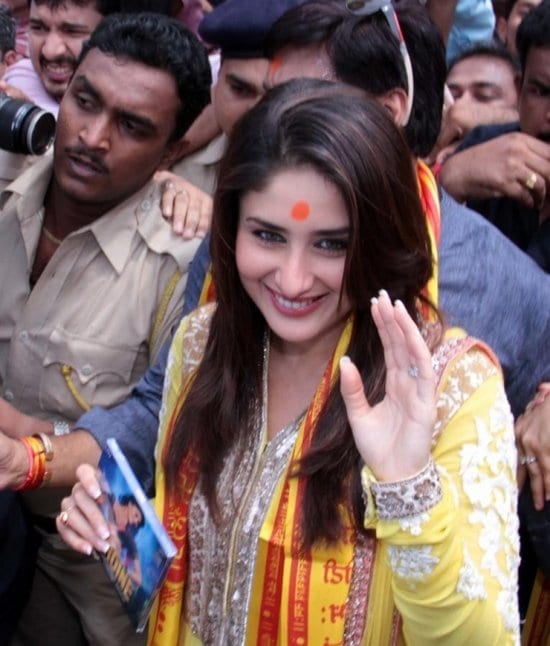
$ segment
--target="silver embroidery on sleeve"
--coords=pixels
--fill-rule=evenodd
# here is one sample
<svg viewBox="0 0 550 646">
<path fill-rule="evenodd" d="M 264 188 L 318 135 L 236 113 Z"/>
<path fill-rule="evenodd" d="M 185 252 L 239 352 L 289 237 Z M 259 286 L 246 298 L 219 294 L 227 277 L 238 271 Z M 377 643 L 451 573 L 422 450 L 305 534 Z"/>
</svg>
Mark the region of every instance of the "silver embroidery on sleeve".
<svg viewBox="0 0 550 646">
<path fill-rule="evenodd" d="M 391 520 L 419 515 L 431 509 L 441 500 L 442 492 L 440 481 L 434 461 L 430 459 L 426 467 L 413 477 L 395 482 L 377 482 L 367 476 L 365 466 L 362 472 L 362 478 L 363 488 L 370 486 L 376 508 L 378 518 L 382 520 Z"/>
<path fill-rule="evenodd" d="M 412 582 L 427 579 L 439 562 L 439 559 L 433 555 L 431 546 L 425 546 L 397 547 L 389 545 L 388 550 L 389 560 L 391 569 L 396 575 Z"/>
</svg>

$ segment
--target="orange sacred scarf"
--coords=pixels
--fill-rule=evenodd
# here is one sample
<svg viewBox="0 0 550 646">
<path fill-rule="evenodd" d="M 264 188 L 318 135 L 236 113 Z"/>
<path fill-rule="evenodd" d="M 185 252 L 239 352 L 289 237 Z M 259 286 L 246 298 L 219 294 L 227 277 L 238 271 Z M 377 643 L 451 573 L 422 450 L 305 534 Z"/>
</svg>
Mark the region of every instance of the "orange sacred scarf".
<svg viewBox="0 0 550 646">
<path fill-rule="evenodd" d="M 439 194 L 436 181 L 429 167 L 423 161 L 417 161 L 417 175 L 420 198 L 426 218 L 431 247 L 433 263 L 433 269 L 432 276 L 428 282 L 423 292 L 433 305 L 437 306 L 438 302 L 438 248 L 440 237 L 441 224 Z M 421 305 L 420 310 L 425 320 L 434 321 L 433 313 L 427 308 Z"/>
</svg>

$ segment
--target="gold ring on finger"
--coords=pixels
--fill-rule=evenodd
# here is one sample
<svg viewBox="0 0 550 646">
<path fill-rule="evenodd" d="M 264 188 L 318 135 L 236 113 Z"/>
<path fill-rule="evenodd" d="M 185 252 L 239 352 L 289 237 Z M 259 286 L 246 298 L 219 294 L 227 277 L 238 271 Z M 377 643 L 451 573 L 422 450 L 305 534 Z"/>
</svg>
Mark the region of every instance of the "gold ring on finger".
<svg viewBox="0 0 550 646">
<path fill-rule="evenodd" d="M 68 525 L 70 512 L 74 509 L 74 506 L 71 506 L 65 510 L 62 510 L 59 515 L 59 519 L 62 524 L 66 526 Z"/>
</svg>

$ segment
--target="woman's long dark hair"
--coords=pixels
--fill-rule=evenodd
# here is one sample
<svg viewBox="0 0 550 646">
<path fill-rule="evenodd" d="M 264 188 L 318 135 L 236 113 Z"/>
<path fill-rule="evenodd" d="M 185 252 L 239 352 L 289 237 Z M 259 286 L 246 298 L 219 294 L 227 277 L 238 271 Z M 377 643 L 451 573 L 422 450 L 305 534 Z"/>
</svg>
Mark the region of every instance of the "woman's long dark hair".
<svg viewBox="0 0 550 646">
<path fill-rule="evenodd" d="M 202 486 L 215 519 L 217 515 L 216 486 L 224 458 L 232 446 L 245 435 L 256 432 L 256 407 L 262 396 L 262 364 L 265 320 L 240 283 L 235 258 L 240 199 L 247 191 L 261 191 L 278 170 L 308 166 L 338 187 L 350 217 L 350 233 L 342 288 L 350 298 L 354 323 L 348 354 L 360 370 L 370 403 L 376 403 L 384 397 L 385 367 L 382 346 L 370 312 L 370 299 L 384 287 L 393 299 L 401 299 L 409 312 L 416 317 L 416 299 L 432 274 L 432 255 L 411 155 L 403 137 L 384 110 L 375 102 L 351 93 L 348 87 L 316 80 L 298 80 L 275 88 L 236 125 L 220 168 L 218 187 L 215 195 L 211 245 L 213 272 L 218 300 L 203 361 L 180 414 L 165 462 L 168 485 L 175 488 L 182 458 L 190 449 L 197 453 Z M 336 541 L 344 530 L 338 508 L 343 503 L 351 509 L 358 529 L 362 528 L 363 507 L 359 477 L 360 461 L 347 419 L 343 401 L 336 384 L 317 422 L 312 447 L 299 465 L 294 465 L 295 476 L 307 478 L 302 519 L 305 548 L 319 540 Z"/>
</svg>

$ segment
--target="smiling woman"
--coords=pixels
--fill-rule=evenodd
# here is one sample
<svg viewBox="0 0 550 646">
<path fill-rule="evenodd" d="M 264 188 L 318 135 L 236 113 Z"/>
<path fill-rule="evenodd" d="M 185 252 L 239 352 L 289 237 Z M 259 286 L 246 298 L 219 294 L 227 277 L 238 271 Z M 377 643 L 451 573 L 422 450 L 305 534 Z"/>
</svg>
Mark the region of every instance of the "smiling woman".
<svg viewBox="0 0 550 646">
<path fill-rule="evenodd" d="M 514 437 L 500 372 L 489 348 L 459 330 L 443 330 L 434 304 L 421 294 L 432 273 L 432 254 L 413 165 L 404 139 L 383 108 L 332 83 L 298 80 L 274 89 L 236 125 L 221 163 L 212 230 L 212 260 L 218 303 L 195 311 L 181 323 L 170 352 L 157 458 L 157 508 L 179 550 L 150 621 L 150 641 L 156 645 L 211 643 L 395 644 L 462 643 L 473 635 L 479 643 L 513 644 L 519 635 L 516 594 L 517 538 Z M 61 506 L 71 509 L 69 525 L 56 524 L 64 539 L 77 550 L 103 549 L 104 522 L 93 496 L 98 483 L 93 468 L 83 466 L 72 494 Z"/>
</svg>

